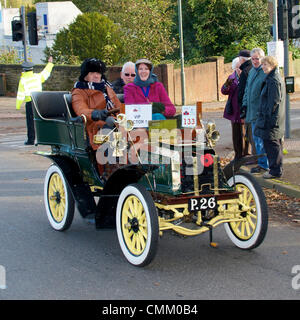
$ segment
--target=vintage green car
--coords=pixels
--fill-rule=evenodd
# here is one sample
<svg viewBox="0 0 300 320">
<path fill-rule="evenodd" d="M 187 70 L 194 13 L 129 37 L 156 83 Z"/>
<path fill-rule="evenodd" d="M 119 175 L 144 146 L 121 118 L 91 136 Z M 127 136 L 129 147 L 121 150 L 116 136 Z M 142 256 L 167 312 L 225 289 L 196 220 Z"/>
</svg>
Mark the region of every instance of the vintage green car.
<svg viewBox="0 0 300 320">
<path fill-rule="evenodd" d="M 211 246 L 217 246 L 213 241 L 213 229 L 220 224 L 224 224 L 228 236 L 236 246 L 242 249 L 253 249 L 261 244 L 267 231 L 268 221 L 268 209 L 264 194 L 259 184 L 251 175 L 239 170 L 244 161 L 233 161 L 223 168 L 213 148 L 219 134 L 212 122 L 184 132 L 176 119 L 155 121 L 145 130 L 148 138 L 142 141 L 131 121 L 122 113 L 118 115 L 116 128 L 106 133 L 102 132 L 94 136 L 94 142 L 99 143 L 99 148 L 96 153 L 90 146 L 86 133 L 84 116 L 77 117 L 72 110 L 71 96 L 69 92 L 44 91 L 32 93 L 37 144 L 51 146 L 51 151 L 35 153 L 50 158 L 53 162 L 46 174 L 44 185 L 44 201 L 48 219 L 54 230 L 63 231 L 69 228 L 73 220 L 75 205 L 83 218 L 93 218 L 97 228 L 116 227 L 120 247 L 127 260 L 135 266 L 144 266 L 150 263 L 155 256 L 160 238 L 164 232 L 171 230 L 185 236 L 194 236 L 209 231 Z M 111 160 L 103 164 L 104 173 L 99 175 L 99 154 Z M 127 161 L 131 153 L 135 160 Z M 166 132 L 173 132 L 166 140 Z"/>
</svg>

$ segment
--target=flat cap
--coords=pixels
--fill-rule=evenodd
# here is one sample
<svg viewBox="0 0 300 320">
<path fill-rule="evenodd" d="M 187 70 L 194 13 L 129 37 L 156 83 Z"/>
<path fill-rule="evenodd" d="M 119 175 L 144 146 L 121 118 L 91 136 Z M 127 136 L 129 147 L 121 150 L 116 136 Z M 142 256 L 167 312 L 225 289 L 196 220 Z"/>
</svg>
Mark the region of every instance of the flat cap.
<svg viewBox="0 0 300 320">
<path fill-rule="evenodd" d="M 243 49 L 245 50 L 240 50 L 239 55 L 237 56 L 242 57 L 250 57 L 250 50 L 249 50 Z"/>
<path fill-rule="evenodd" d="M 34 66 L 34 64 L 30 62 L 24 62 L 23 64 L 22 62 L 22 66 L 21 64 L 23 70 L 28 71 L 32 70 Z"/>
</svg>

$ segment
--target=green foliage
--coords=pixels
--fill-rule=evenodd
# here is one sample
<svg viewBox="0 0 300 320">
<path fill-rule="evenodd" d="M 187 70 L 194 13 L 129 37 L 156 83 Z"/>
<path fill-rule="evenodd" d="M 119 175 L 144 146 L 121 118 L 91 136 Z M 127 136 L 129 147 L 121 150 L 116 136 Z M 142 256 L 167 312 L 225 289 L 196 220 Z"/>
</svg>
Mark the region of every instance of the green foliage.
<svg viewBox="0 0 300 320">
<path fill-rule="evenodd" d="M 45 51 L 45 56 L 52 55 L 55 63 L 68 64 L 71 62 L 81 61 L 89 57 L 96 57 L 102 60 L 108 64 L 114 64 L 118 62 L 123 55 L 123 50 L 122 33 L 119 26 L 115 24 L 107 17 L 96 12 L 80 14 L 74 22 L 70 24 L 68 29 L 64 28 L 57 35 L 53 47 Z"/>
<path fill-rule="evenodd" d="M 300 59 L 300 49 L 297 45 L 296 47 L 292 40 L 290 40 L 289 43 L 289 50 L 292 54 L 292 58 L 293 60 L 298 59 Z"/>
<path fill-rule="evenodd" d="M 18 56 L 18 52 L 14 49 L 13 48 L 9 48 L 9 49 L 0 50 L 0 64 L 19 64 L 20 62 L 20 60 Z"/>
<path fill-rule="evenodd" d="M 146 57 L 155 63 L 159 63 L 166 55 L 173 51 L 177 44 L 174 37 L 171 37 L 173 12 L 172 0 L 103 0 L 101 3 L 101 11 L 111 18 L 114 22 L 119 24 L 124 32 L 123 36 L 124 42 L 124 54 L 121 62 L 129 60 L 135 61 L 142 57 Z"/>
<path fill-rule="evenodd" d="M 224 61 L 226 63 L 231 62 L 233 58 L 235 58 L 240 50 L 245 49 L 251 50 L 258 47 L 264 50 L 265 54 L 267 51 L 267 46 L 266 42 L 261 42 L 257 41 L 255 37 L 251 38 L 244 38 L 240 41 L 236 41 L 232 43 L 223 51 Z"/>
<path fill-rule="evenodd" d="M 177 1 L 173 0 L 92 0 L 73 0 L 72 2 L 83 12 L 95 13 L 95 11 L 99 12 L 115 22 L 120 28 L 119 34 L 121 35 L 124 45 L 122 48 L 115 42 L 106 43 L 102 48 L 104 48 L 104 55 L 107 61 L 113 63 L 117 62 L 122 63 L 129 60 L 135 61 L 142 57 L 147 57 L 155 63 L 159 63 L 163 58 L 173 51 L 177 44 L 174 37 L 171 37 L 172 33 L 171 29 L 173 24 L 172 18 L 174 13 L 174 8 L 173 3 Z M 67 47 L 72 48 L 73 54 L 80 57 L 83 55 L 77 47 L 80 46 L 86 47 L 83 43 L 86 37 L 82 37 L 82 41 L 76 41 L 72 38 L 72 47 L 69 43 Z M 60 42 L 61 52 L 65 52 L 65 49 L 58 36 L 56 40 Z M 113 42 L 114 35 L 110 30 L 110 38 Z M 46 0 L 36 0 L 36 2 L 46 2 Z M 88 55 L 94 55 L 94 50 Z M 91 50 L 91 46 L 87 46 L 88 50 Z M 119 55 L 121 59 L 115 59 Z"/>
<path fill-rule="evenodd" d="M 81 60 L 87 56 L 96 56 L 106 61 L 109 65 L 118 63 L 119 64 L 129 60 L 135 61 L 142 57 L 147 57 L 155 63 L 161 63 L 161 61 L 171 61 L 178 63 L 179 57 L 178 15 L 177 0 L 74 0 L 72 1 L 84 14 L 93 14 L 97 11 L 112 20 L 118 28 L 118 37 L 109 26 L 103 31 L 99 32 L 100 25 L 92 20 L 91 16 L 84 21 L 77 22 L 80 26 L 76 27 L 71 25 L 69 30 L 63 30 L 57 37 L 54 48 L 48 49 L 48 53 L 52 52 L 56 60 L 62 63 L 74 63 Z M 225 56 L 225 62 L 230 62 L 235 57 L 240 49 L 251 49 L 255 47 L 260 47 L 266 50 L 266 42 L 272 40 L 269 31 L 270 24 L 268 10 L 268 0 L 184 0 L 182 6 L 184 53 L 185 61 L 187 65 L 204 62 L 208 56 Z M 47 2 L 56 0 L 36 0 L 36 2 Z M 299 54 L 297 50 L 293 49 L 293 56 Z"/>
<path fill-rule="evenodd" d="M 243 45 L 249 48 L 260 47 L 272 38 L 268 30 L 270 25 L 267 6 L 269 1 L 265 0 L 188 0 L 188 6 L 193 18 L 193 27 L 194 35 L 199 46 L 201 56 L 206 57 L 216 55 L 225 55 L 227 60 L 236 55 L 238 51 Z"/>
</svg>

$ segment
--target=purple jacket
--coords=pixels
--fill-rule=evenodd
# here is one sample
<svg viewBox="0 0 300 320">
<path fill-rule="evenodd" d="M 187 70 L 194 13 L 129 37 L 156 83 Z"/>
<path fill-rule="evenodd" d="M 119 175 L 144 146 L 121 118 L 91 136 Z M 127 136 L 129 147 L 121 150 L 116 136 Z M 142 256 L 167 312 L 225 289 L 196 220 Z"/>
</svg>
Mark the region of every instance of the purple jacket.
<svg viewBox="0 0 300 320">
<path fill-rule="evenodd" d="M 150 89 L 149 93 L 148 98 L 146 98 L 141 87 L 137 86 L 136 84 L 132 83 L 125 85 L 124 90 L 124 100 L 125 104 L 148 104 L 154 102 L 159 102 L 165 104 L 165 110 L 164 115 L 167 117 L 171 117 L 175 115 L 176 111 L 175 107 L 170 100 L 166 91 L 162 83 L 160 82 L 156 82 L 150 85 Z"/>
<path fill-rule="evenodd" d="M 238 123 L 243 123 L 244 121 L 240 119 L 240 109 L 238 103 L 238 78 L 235 71 L 227 78 L 229 79 L 233 79 L 233 81 L 231 85 L 227 87 L 224 84 L 221 89 L 222 94 L 230 96 L 227 99 L 231 98 L 231 101 L 233 109 L 233 114 L 230 115 L 226 113 L 225 108 L 223 117 L 233 122 Z"/>
</svg>

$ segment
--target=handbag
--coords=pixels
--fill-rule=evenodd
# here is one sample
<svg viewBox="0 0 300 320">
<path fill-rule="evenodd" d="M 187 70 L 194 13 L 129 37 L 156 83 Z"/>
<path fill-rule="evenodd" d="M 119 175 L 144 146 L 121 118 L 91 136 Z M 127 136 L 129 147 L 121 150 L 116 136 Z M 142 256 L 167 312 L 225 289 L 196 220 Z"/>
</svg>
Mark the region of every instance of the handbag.
<svg viewBox="0 0 300 320">
<path fill-rule="evenodd" d="M 231 97 L 229 97 L 226 103 L 225 107 L 225 111 L 228 115 L 232 115 L 233 113 L 233 108 L 232 104 Z"/>
</svg>

